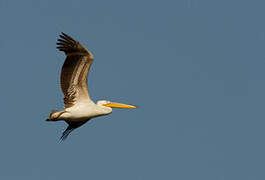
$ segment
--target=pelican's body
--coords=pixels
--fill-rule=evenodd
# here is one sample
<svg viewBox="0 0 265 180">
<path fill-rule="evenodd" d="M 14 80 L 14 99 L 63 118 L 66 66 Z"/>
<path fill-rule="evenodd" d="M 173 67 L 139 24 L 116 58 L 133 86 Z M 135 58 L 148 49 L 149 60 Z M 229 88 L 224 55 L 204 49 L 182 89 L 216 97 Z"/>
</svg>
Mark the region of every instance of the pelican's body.
<svg viewBox="0 0 265 180">
<path fill-rule="evenodd" d="M 66 108 L 65 111 L 59 118 L 60 119 L 67 121 L 77 122 L 89 119 L 93 117 L 101 116 L 109 114 L 112 112 L 112 109 L 107 107 L 102 106 L 98 106 L 100 105 L 89 102 L 84 102 L 75 105 L 69 108 Z"/>
<path fill-rule="evenodd" d="M 52 110 L 49 117 L 46 121 L 56 121 L 63 120 L 69 124 L 68 128 L 63 132 L 61 139 L 64 140 L 70 133 L 70 132 L 86 123 L 89 119 L 96 117 L 110 114 L 112 111 L 111 107 L 124 108 L 136 108 L 136 106 L 124 104 L 116 103 L 104 100 L 98 101 L 96 105 L 91 99 L 87 87 L 87 83 L 88 73 L 91 65 L 94 59 L 93 54 L 89 51 L 77 41 L 65 34 L 63 32 L 58 41 L 57 45 L 59 50 L 64 51 L 67 57 L 62 68 L 61 75 L 61 88 L 64 95 L 64 99 L 65 109 L 61 111 Z"/>
</svg>

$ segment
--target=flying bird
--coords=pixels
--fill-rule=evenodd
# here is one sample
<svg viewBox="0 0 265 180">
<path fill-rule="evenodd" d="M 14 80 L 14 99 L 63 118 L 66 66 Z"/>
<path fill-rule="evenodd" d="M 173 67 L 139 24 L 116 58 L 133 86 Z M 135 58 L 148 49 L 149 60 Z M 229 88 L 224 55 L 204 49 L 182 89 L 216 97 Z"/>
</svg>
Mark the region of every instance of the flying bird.
<svg viewBox="0 0 265 180">
<path fill-rule="evenodd" d="M 64 121 L 69 125 L 63 133 L 60 139 L 65 140 L 72 131 L 77 128 L 83 125 L 91 119 L 95 117 L 107 115 L 112 113 L 112 108 L 137 108 L 137 106 L 127 104 L 123 104 L 104 100 L 97 101 L 96 105 L 92 100 L 91 100 L 87 85 L 88 75 L 89 70 L 94 59 L 93 54 L 88 50 L 80 43 L 65 33 L 61 33 L 60 37 L 57 43 L 57 48 L 65 53 L 66 58 L 61 71 L 60 82 L 62 91 L 64 95 L 64 105 L 65 109 L 61 111 L 53 110 L 50 113 L 49 118 L 45 121 Z"/>
</svg>

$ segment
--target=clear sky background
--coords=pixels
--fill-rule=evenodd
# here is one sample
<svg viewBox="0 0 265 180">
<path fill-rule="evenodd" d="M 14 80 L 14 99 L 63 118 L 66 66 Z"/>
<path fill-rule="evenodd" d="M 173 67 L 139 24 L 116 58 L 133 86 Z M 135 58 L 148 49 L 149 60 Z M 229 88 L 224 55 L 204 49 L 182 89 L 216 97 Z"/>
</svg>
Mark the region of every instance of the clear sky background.
<svg viewBox="0 0 265 180">
<path fill-rule="evenodd" d="M 141 0 L 127 1 L 123 0 L 101 1 L 97 0 L 29 1 L 0 0 L 0 50 L 1 114 L 0 137 L 0 179 L 9 180 L 55 180 L 86 179 L 101 180 L 105 179 L 122 180 L 236 180 L 265 180 L 265 20 L 265 0 L 179 0 L 147 1 Z M 115 110 L 111 115 L 94 119 L 82 127 L 74 131 L 65 142 L 59 144 L 59 138 L 66 126 L 64 122 L 50 123 L 45 121 L 51 109 L 63 109 L 62 96 L 59 84 L 60 70 L 66 56 L 54 47 L 60 32 L 65 32 L 78 40 L 95 54 L 95 60 L 90 73 L 88 85 L 94 101 L 102 99 L 139 105 L 139 110 Z"/>
</svg>

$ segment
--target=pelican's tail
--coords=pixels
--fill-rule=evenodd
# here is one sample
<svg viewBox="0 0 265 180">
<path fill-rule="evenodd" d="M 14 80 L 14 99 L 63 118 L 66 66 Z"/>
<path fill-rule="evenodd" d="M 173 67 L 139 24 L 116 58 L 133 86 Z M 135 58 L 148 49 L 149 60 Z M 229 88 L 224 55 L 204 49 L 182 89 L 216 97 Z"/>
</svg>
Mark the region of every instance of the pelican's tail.
<svg viewBox="0 0 265 180">
<path fill-rule="evenodd" d="M 66 111 L 63 111 L 51 110 L 48 120 L 47 118 L 46 121 L 57 121 L 61 119 L 57 119 Z"/>
</svg>

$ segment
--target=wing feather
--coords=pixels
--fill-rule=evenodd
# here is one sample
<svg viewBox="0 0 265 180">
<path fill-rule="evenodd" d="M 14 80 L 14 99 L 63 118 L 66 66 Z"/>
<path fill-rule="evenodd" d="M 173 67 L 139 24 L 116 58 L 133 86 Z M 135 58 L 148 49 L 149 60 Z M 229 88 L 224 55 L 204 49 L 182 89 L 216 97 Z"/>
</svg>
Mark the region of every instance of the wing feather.
<svg viewBox="0 0 265 180">
<path fill-rule="evenodd" d="M 94 58 L 93 54 L 77 41 L 72 38 L 64 33 L 62 33 L 57 43 L 57 48 L 61 51 L 65 52 L 66 56 L 67 56 L 62 68 L 60 82 L 61 80 L 61 88 L 64 95 L 64 103 L 66 108 L 70 107 L 77 103 L 78 101 L 87 100 L 91 101 L 87 86 L 88 73 Z"/>
</svg>

